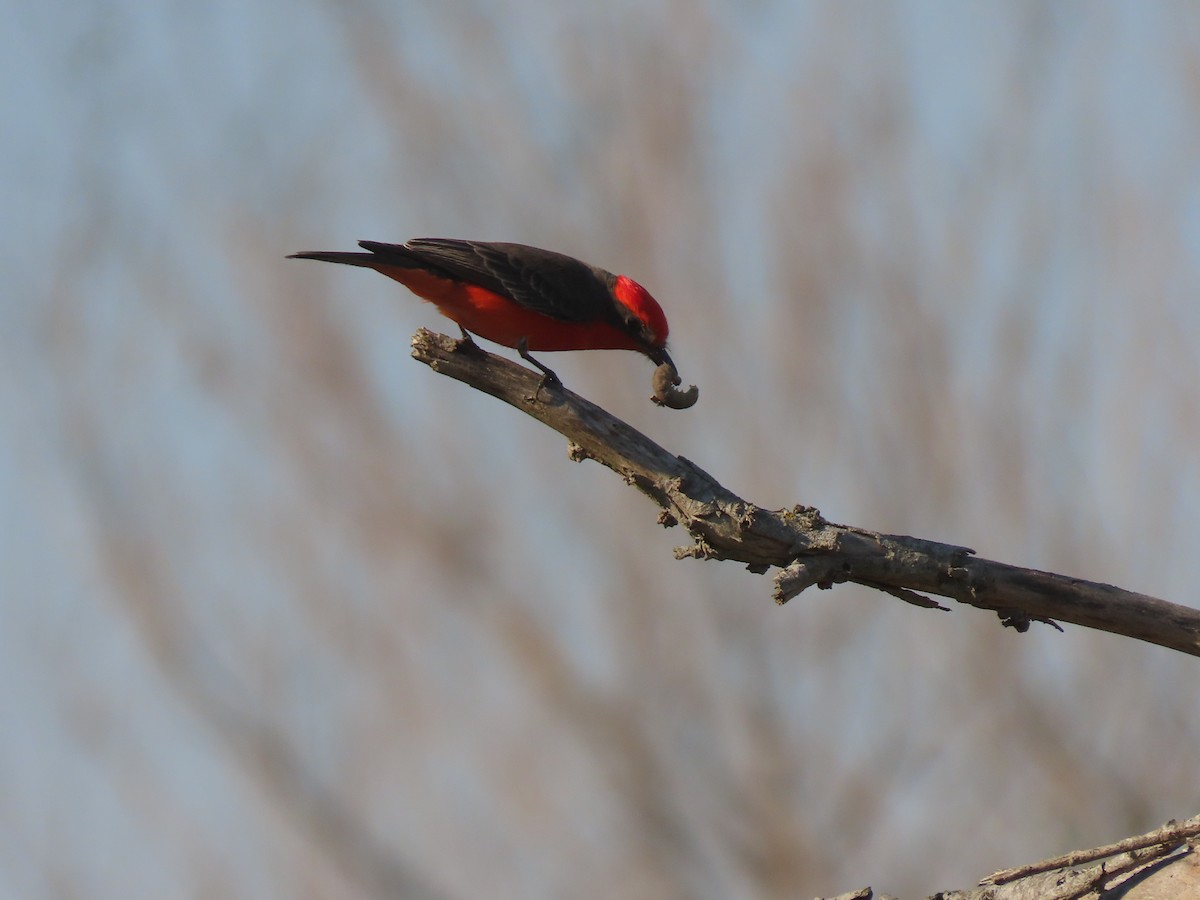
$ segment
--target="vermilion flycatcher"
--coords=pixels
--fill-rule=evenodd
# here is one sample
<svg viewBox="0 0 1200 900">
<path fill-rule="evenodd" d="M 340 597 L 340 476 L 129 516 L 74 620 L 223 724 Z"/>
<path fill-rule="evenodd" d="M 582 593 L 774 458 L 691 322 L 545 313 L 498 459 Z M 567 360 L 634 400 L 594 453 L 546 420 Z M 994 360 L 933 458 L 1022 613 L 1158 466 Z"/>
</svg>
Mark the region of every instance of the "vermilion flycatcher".
<svg viewBox="0 0 1200 900">
<path fill-rule="evenodd" d="M 639 351 L 656 363 L 655 401 L 681 409 L 695 403 L 694 387 L 683 393 L 673 388 L 680 381 L 666 349 L 669 325 L 660 306 L 644 287 L 626 276 L 616 275 L 563 254 L 519 244 L 422 237 L 400 245 L 361 240 L 358 245 L 368 252 L 302 252 L 290 256 L 371 268 L 405 285 L 459 325 L 466 340 L 473 334 L 518 350 L 520 355 L 544 373 L 543 383 L 559 383 L 556 374 L 529 355 L 529 350 L 625 349 Z"/>
</svg>

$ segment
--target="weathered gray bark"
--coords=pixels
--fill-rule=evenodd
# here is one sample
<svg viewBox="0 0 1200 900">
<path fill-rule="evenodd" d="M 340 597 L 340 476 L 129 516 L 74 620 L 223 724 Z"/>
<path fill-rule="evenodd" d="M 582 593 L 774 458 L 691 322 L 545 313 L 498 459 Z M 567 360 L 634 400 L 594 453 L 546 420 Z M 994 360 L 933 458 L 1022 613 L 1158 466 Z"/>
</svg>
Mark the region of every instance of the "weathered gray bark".
<svg viewBox="0 0 1200 900">
<path fill-rule="evenodd" d="M 919 606 L 946 610 L 924 594 L 934 594 L 997 613 L 1004 624 L 1024 632 L 1032 622 L 1069 622 L 1151 642 L 1192 655 L 1200 655 L 1200 611 L 1111 586 L 978 558 L 968 548 L 834 524 L 810 506 L 769 511 L 739 498 L 696 465 L 665 450 L 622 421 L 563 387 L 539 387 L 540 374 L 471 345 L 421 328 L 413 337 L 413 356 L 437 371 L 499 398 L 566 436 L 573 460 L 594 459 L 622 476 L 660 506 L 659 523 L 685 526 L 694 543 L 676 550 L 676 557 L 740 561 L 757 574 L 776 566 L 774 597 L 781 604 L 808 587 L 850 582 L 872 587 Z M 1199 817 L 1107 846 L 1077 852 L 993 874 L 975 888 L 938 893 L 928 900 L 1117 900 L 1158 900 L 1200 895 L 1200 856 L 1196 851 Z M 867 887 L 832 900 L 886 900 Z"/>
<path fill-rule="evenodd" d="M 413 336 L 413 356 L 437 371 L 499 398 L 567 437 L 572 459 L 592 458 L 624 477 L 661 507 L 659 521 L 666 526 L 683 525 L 694 542 L 676 550 L 676 557 L 740 561 L 757 574 L 775 567 L 774 599 L 782 604 L 808 587 L 850 582 L 871 587 L 921 607 L 947 609 L 925 595 L 936 595 L 997 613 L 1004 625 L 1026 631 L 1032 622 L 1067 622 L 1146 641 L 1192 655 L 1200 655 L 1200 610 L 1103 584 L 979 558 L 969 548 L 831 523 L 810 506 L 766 510 L 733 494 L 694 463 L 670 453 L 622 421 L 565 388 L 538 386 L 538 373 L 476 347 L 460 348 L 458 340 L 421 329 Z"/>
</svg>

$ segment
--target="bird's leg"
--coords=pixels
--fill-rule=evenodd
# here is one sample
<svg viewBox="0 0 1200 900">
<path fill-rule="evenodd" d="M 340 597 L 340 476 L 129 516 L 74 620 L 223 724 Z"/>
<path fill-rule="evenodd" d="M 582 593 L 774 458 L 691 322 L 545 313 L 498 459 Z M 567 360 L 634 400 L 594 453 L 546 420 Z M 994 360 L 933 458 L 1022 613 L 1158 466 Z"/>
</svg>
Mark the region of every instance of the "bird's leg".
<svg viewBox="0 0 1200 900">
<path fill-rule="evenodd" d="M 543 373 L 543 377 L 540 381 L 533 397 L 536 400 L 542 388 L 548 386 L 562 388 L 562 383 L 557 374 L 531 356 L 528 351 L 527 339 L 523 337 L 517 342 L 517 349 L 520 356 Z"/>
<path fill-rule="evenodd" d="M 483 352 L 481 348 L 476 344 L 471 335 L 463 326 L 459 325 L 460 330 L 462 337 L 457 343 L 455 350 L 458 352 L 479 353 Z"/>
</svg>

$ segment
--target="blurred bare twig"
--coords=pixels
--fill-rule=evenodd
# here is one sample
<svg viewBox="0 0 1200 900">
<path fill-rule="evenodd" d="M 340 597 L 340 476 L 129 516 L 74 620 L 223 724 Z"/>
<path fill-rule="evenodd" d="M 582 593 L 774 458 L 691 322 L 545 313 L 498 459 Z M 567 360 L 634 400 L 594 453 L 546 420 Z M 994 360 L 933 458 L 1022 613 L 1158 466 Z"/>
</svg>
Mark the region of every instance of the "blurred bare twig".
<svg viewBox="0 0 1200 900">
<path fill-rule="evenodd" d="M 456 340 L 421 328 L 413 338 L 413 357 L 434 369 L 506 401 L 568 437 L 575 459 L 592 458 L 620 474 L 666 510 L 659 520 L 667 526 L 682 523 L 696 543 L 676 551 L 676 556 L 741 561 L 758 574 L 779 566 L 775 596 L 781 604 L 813 584 L 826 589 L 837 583 L 851 582 L 874 588 L 920 606 L 938 606 L 916 592 L 931 593 L 998 613 L 1004 624 L 1025 632 L 1032 621 L 1064 621 L 1142 640 L 1193 655 L 1200 655 L 1200 611 L 1111 586 L 975 557 L 971 549 L 900 535 L 890 535 L 828 522 L 813 507 L 767 510 L 739 498 L 690 461 L 673 455 L 623 422 L 565 388 L 535 399 L 538 376 L 526 368 L 485 352 L 461 353 Z"/>
<path fill-rule="evenodd" d="M 1141 851 L 1149 850 L 1153 851 L 1150 857 L 1143 855 L 1136 857 L 1139 862 L 1144 862 L 1149 858 L 1158 858 L 1174 851 L 1187 840 L 1196 838 L 1200 833 L 1200 815 L 1182 822 L 1172 821 L 1153 831 L 1104 846 L 1070 853 L 1035 863 L 997 872 L 987 877 L 981 884 L 1004 884 L 1030 875 L 1084 864 L 1120 854 L 1134 855 Z M 1110 875 L 1113 870 L 1111 864 L 1108 868 Z"/>
<path fill-rule="evenodd" d="M 1183 823 L 1171 823 L 1158 830 L 1114 844 L 1042 861 L 992 875 L 975 888 L 935 893 L 928 900 L 1101 900 L 1120 897 L 1124 900 L 1155 900 L 1193 895 L 1200 883 L 1194 850 L 1176 851 L 1200 830 L 1200 818 Z M 840 895 L 827 900 L 887 900 L 886 895 L 878 895 L 869 887 Z M 1072 867 L 1098 860 L 1106 860 L 1085 870 Z"/>
</svg>

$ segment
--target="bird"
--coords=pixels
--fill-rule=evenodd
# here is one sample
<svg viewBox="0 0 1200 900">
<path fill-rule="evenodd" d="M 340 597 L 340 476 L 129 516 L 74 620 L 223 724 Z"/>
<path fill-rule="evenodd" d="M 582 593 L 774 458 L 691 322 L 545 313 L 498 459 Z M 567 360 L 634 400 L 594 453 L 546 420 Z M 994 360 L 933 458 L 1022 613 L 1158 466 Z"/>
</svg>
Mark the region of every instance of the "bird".
<svg viewBox="0 0 1200 900">
<path fill-rule="evenodd" d="M 445 238 L 414 238 L 402 244 L 362 241 L 357 243 L 365 252 L 305 251 L 287 257 L 367 267 L 396 280 L 459 325 L 464 342 L 472 343 L 472 334 L 515 350 L 544 374 L 540 385 L 562 386 L 557 375 L 528 352 L 603 349 L 624 349 L 643 353 L 678 385 L 679 379 L 667 350 L 668 322 L 660 305 L 646 289 L 628 276 L 618 275 L 563 254 L 522 244 Z M 661 399 L 657 372 L 655 398 L 661 405 L 674 405 Z M 689 393 L 670 390 L 678 398 Z"/>
</svg>

